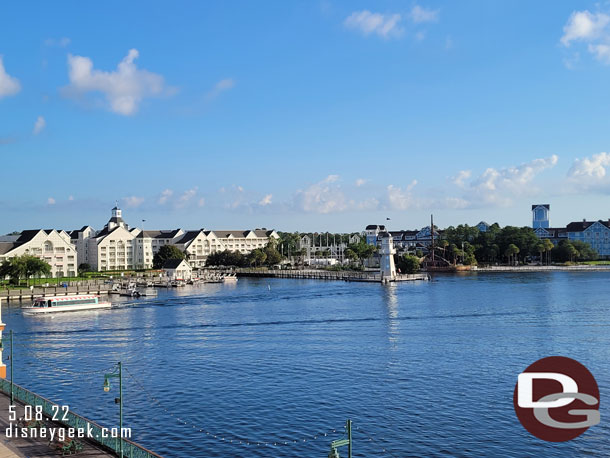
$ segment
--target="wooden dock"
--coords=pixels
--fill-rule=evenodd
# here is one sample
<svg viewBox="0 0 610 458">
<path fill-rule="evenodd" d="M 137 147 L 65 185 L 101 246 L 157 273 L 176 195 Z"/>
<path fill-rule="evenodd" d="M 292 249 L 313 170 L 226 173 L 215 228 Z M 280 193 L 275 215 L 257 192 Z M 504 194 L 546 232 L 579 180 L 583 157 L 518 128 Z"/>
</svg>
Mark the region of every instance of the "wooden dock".
<svg viewBox="0 0 610 458">
<path fill-rule="evenodd" d="M 373 282 L 380 283 L 383 279 L 378 271 L 363 272 L 351 271 L 331 271 L 312 269 L 288 270 L 267 270 L 259 269 L 242 268 L 227 272 L 235 273 L 239 276 L 250 277 L 291 278 L 292 279 L 310 279 L 334 281 L 361 282 Z M 399 274 L 394 281 L 398 282 L 405 281 L 425 281 L 429 279 L 427 273 L 419 273 L 415 274 Z"/>
</svg>

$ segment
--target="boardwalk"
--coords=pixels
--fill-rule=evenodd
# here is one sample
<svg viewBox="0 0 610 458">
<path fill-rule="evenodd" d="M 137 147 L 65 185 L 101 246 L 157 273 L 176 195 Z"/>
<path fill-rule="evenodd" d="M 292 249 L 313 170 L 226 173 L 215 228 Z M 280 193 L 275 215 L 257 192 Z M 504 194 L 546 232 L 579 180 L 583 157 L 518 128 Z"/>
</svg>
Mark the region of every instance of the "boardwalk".
<svg viewBox="0 0 610 458">
<path fill-rule="evenodd" d="M 351 271 L 331 271 L 311 269 L 289 270 L 272 270 L 248 268 L 242 268 L 234 270 L 219 271 L 225 273 L 231 273 L 235 272 L 238 276 L 259 277 L 289 278 L 298 279 L 310 279 L 359 282 L 381 282 L 382 278 L 379 271 L 367 271 L 363 272 Z M 428 280 L 428 275 L 423 272 L 418 274 L 409 274 L 397 275 L 396 281 L 407 281 Z"/>
<path fill-rule="evenodd" d="M 7 438 L 5 434 L 6 430 L 10 425 L 9 418 L 9 410 L 10 398 L 5 394 L 0 392 L 0 425 L 2 442 L 0 444 L 0 458 L 11 457 L 19 457 L 56 458 L 62 455 L 49 446 L 49 439 L 17 438 Z M 90 458 L 115 457 L 116 455 L 103 450 L 92 443 L 82 439 L 84 449 L 76 456 Z M 17 407 L 17 418 L 24 417 L 24 405 L 16 401 L 14 402 Z M 49 421 L 45 421 L 46 426 L 50 428 L 61 428 L 61 425 Z"/>
</svg>

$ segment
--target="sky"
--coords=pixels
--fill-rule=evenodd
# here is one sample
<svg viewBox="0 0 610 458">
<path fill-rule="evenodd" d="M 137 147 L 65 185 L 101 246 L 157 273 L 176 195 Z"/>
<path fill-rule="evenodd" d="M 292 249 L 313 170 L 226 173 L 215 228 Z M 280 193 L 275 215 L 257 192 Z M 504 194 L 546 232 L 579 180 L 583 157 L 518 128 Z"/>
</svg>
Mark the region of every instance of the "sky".
<svg viewBox="0 0 610 458">
<path fill-rule="evenodd" d="M 117 200 L 128 224 L 149 229 L 223 229 L 272 228 L 285 231 L 362 231 L 367 224 L 385 224 L 392 230 L 423 228 L 433 212 L 436 225 L 475 224 L 482 220 L 520 226 L 531 225 L 531 204 L 550 203 L 552 226 L 565 226 L 569 221 L 610 219 L 610 152 L 610 2 L 503 1 L 295 1 L 263 2 L 3 2 L 0 7 L 0 233 L 38 228 L 76 229 L 88 224 L 101 230 Z"/>
</svg>

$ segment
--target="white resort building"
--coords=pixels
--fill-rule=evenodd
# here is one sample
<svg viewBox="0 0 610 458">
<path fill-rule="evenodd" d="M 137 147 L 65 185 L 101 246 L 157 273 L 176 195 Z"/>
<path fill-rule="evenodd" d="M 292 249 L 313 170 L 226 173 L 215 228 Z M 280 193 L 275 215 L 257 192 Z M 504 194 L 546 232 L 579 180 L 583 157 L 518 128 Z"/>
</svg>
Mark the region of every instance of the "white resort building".
<svg viewBox="0 0 610 458">
<path fill-rule="evenodd" d="M 0 264 L 12 257 L 24 255 L 30 255 L 38 257 L 45 260 L 51 267 L 51 276 L 56 277 L 76 276 L 78 264 L 76 247 L 71 242 L 69 234 L 62 230 L 48 229 L 44 230 L 40 229 L 34 230 L 26 230 L 17 235 L 5 236 L 0 237 Z"/>
<path fill-rule="evenodd" d="M 121 210 L 116 206 L 112 211 L 111 218 L 103 229 L 97 233 L 89 226 L 70 232 L 72 243 L 78 251 L 78 264 L 88 263 L 92 270 L 102 271 L 153 268 L 153 256 L 165 245 L 174 245 L 185 253 L 191 267 L 195 269 L 204 267 L 207 257 L 214 252 L 227 250 L 238 251 L 245 255 L 257 248 L 264 248 L 271 238 L 280 239 L 275 230 L 260 229 L 241 231 L 230 230 L 214 231 L 200 229 L 188 231 L 182 229 L 168 230 L 143 230 L 136 228 L 130 229 L 123 219 Z"/>
</svg>

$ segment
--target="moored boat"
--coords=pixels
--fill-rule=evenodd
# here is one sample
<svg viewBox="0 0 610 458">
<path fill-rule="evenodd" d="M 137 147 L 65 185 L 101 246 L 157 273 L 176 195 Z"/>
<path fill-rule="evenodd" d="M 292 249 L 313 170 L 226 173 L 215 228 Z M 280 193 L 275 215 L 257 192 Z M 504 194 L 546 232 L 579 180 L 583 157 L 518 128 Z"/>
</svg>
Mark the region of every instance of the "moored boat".
<svg viewBox="0 0 610 458">
<path fill-rule="evenodd" d="M 98 295 L 75 295 L 73 296 L 59 296 L 39 297 L 35 299 L 31 305 L 27 306 L 22 306 L 22 309 L 25 314 L 40 314 L 61 312 L 78 311 L 101 309 L 107 309 L 111 307 L 111 303 L 107 301 L 100 301 Z"/>
</svg>

